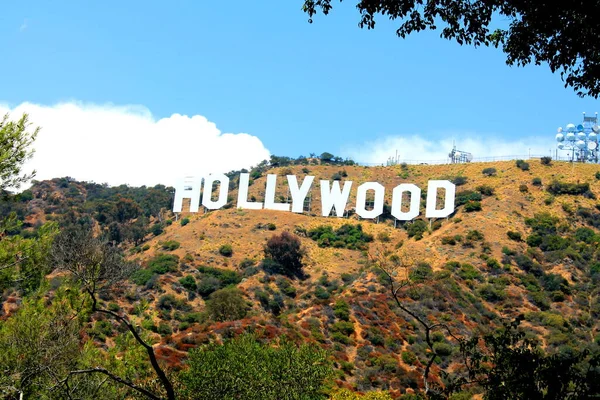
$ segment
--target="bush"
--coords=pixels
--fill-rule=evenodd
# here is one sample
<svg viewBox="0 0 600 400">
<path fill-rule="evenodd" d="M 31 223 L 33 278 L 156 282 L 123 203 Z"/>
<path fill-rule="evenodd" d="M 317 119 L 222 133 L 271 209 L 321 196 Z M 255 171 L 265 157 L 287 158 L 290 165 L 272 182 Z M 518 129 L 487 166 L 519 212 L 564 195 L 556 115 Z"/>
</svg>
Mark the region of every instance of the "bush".
<svg viewBox="0 0 600 400">
<path fill-rule="evenodd" d="M 519 190 L 521 193 L 525 193 L 528 192 L 528 186 L 525 184 L 520 184 L 519 189 Z"/>
<path fill-rule="evenodd" d="M 180 279 L 179 282 L 183 287 L 190 291 L 196 291 L 197 289 L 197 285 L 195 280 L 193 276 L 189 275 L 188 275 L 183 278 Z"/>
<path fill-rule="evenodd" d="M 333 308 L 334 314 L 335 316 L 341 320 L 345 321 L 349 321 L 350 313 L 349 307 L 348 303 L 343 300 L 337 300 Z"/>
<path fill-rule="evenodd" d="M 528 163 L 523 160 L 517 160 L 516 163 L 517 168 L 522 169 L 520 170 L 525 171 L 529 170 L 530 167 Z"/>
<path fill-rule="evenodd" d="M 186 218 L 181 219 L 180 223 L 182 227 L 187 225 L 190 221 L 189 218 L 185 217 Z"/>
<path fill-rule="evenodd" d="M 180 247 L 180 243 L 179 242 L 174 240 L 169 240 L 171 241 L 164 242 L 161 247 L 163 248 L 161 249 L 168 251 L 172 251 L 177 249 Z"/>
<path fill-rule="evenodd" d="M 488 196 L 492 196 L 494 193 L 494 188 L 488 185 L 480 185 L 475 189 L 483 195 Z"/>
<path fill-rule="evenodd" d="M 466 190 L 465 191 L 457 192 L 455 197 L 455 204 L 458 206 L 466 204 L 471 201 L 481 201 L 482 199 L 482 194 L 478 192 L 474 191 Z"/>
<path fill-rule="evenodd" d="M 408 351 L 402 351 L 401 356 L 403 362 L 409 365 L 412 365 L 416 363 L 417 359 L 417 358 L 412 352 Z"/>
<path fill-rule="evenodd" d="M 595 173 L 595 178 L 598 180 L 600 180 L 600 171 L 599 171 Z"/>
<path fill-rule="evenodd" d="M 229 244 L 223 244 L 219 249 L 219 253 L 224 256 L 227 257 L 231 257 L 233 253 L 233 250 L 231 245 Z"/>
<path fill-rule="evenodd" d="M 156 332 L 162 335 L 168 335 L 172 334 L 172 329 L 169 324 L 168 324 L 164 322 L 160 322 Z"/>
<path fill-rule="evenodd" d="M 455 176 L 451 181 L 454 185 L 459 186 L 463 185 L 467 183 L 467 178 L 463 176 Z"/>
<path fill-rule="evenodd" d="M 419 283 L 425 281 L 433 276 L 433 272 L 431 267 L 429 263 L 423 262 L 419 262 L 414 269 L 410 271 L 409 276 L 415 283 Z"/>
<path fill-rule="evenodd" d="M 217 278 L 213 276 L 207 276 L 202 278 L 197 285 L 197 289 L 199 294 L 203 297 L 207 297 L 208 296 L 223 286 L 222 281 Z"/>
<path fill-rule="evenodd" d="M 423 233 L 427 231 L 428 227 L 426 222 L 422 220 L 416 220 L 408 226 L 407 231 L 408 237 L 413 237 L 416 239 L 414 240 L 419 240 L 423 238 Z"/>
<path fill-rule="evenodd" d="M 175 255 L 167 254 L 159 254 L 149 260 L 148 265 L 150 270 L 158 274 L 164 274 L 168 272 L 174 272 L 179 263 L 179 257 Z"/>
<path fill-rule="evenodd" d="M 172 295 L 168 294 L 160 297 L 158 303 L 158 308 L 165 310 L 173 310 L 173 309 L 181 311 L 190 311 L 191 307 L 187 304 L 185 300 L 179 299 Z"/>
<path fill-rule="evenodd" d="M 338 332 L 344 335 L 348 336 L 354 333 L 354 324 L 348 321 L 339 321 L 334 323 L 331 327 L 331 331 L 334 332 Z"/>
<path fill-rule="evenodd" d="M 364 232 L 361 224 L 351 225 L 353 224 L 344 224 L 341 227 L 334 231 L 330 225 L 322 225 L 308 231 L 308 237 L 317 242 L 320 247 L 328 247 L 345 248 L 353 250 L 367 250 L 367 243 L 373 241 L 373 236 Z"/>
<path fill-rule="evenodd" d="M 433 346 L 434 350 L 439 356 L 444 357 L 451 355 L 453 351 L 453 349 L 451 345 L 447 343 L 440 342 L 436 342 Z"/>
<path fill-rule="evenodd" d="M 555 180 L 546 188 L 548 192 L 554 195 L 560 195 L 564 194 L 571 195 L 585 195 L 591 193 L 589 183 L 566 183 Z"/>
<path fill-rule="evenodd" d="M 154 272 L 148 269 L 141 269 L 134 272 L 131 277 L 131 281 L 140 286 L 145 286 L 151 279 L 155 274 Z"/>
<path fill-rule="evenodd" d="M 522 236 L 520 232 L 510 231 L 508 231 L 507 234 L 508 238 L 515 241 L 520 242 L 522 241 Z"/>
<path fill-rule="evenodd" d="M 216 291 L 210 295 L 206 305 L 207 314 L 215 321 L 219 321 L 238 320 L 244 318 L 247 312 L 248 306 L 240 290 L 236 288 L 224 288 Z"/>
<path fill-rule="evenodd" d="M 542 185 L 542 181 L 541 178 L 537 177 L 532 179 L 532 185 L 536 186 L 540 186 Z"/>
<path fill-rule="evenodd" d="M 548 156 L 545 156 L 540 158 L 540 163 L 543 165 L 551 165 L 552 158 Z"/>
<path fill-rule="evenodd" d="M 495 168 L 491 167 L 490 167 L 483 169 L 482 173 L 486 176 L 495 176 L 497 172 Z"/>
<path fill-rule="evenodd" d="M 469 201 L 469 202 L 465 204 L 464 209 L 467 212 L 481 211 L 482 207 L 481 208 L 481 203 L 478 201 Z"/>
</svg>

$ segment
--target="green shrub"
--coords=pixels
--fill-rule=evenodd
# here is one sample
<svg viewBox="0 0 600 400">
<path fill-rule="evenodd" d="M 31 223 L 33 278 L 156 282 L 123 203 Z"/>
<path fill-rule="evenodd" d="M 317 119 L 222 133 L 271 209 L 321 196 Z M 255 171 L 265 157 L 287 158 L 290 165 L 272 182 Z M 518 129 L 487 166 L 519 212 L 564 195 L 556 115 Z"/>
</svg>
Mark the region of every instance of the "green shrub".
<svg viewBox="0 0 600 400">
<path fill-rule="evenodd" d="M 521 184 L 519 187 L 519 191 L 522 193 L 524 193 L 528 192 L 528 186 L 525 184 Z"/>
<path fill-rule="evenodd" d="M 491 196 L 495 193 L 494 188 L 488 185 L 481 185 L 479 186 L 475 189 L 483 195 L 487 196 Z"/>
<path fill-rule="evenodd" d="M 337 300 L 333 308 L 334 314 L 335 316 L 341 320 L 345 321 L 349 321 L 350 313 L 350 311 L 348 303 L 343 300 Z"/>
<path fill-rule="evenodd" d="M 284 231 L 279 234 L 274 234 L 267 242 L 264 248 L 265 259 L 262 264 L 264 271 L 271 273 L 278 273 L 289 276 L 303 276 L 302 266 L 302 262 L 305 252 L 301 245 L 299 237 L 287 231 Z"/>
<path fill-rule="evenodd" d="M 490 167 L 483 169 L 482 173 L 486 176 L 495 176 L 497 172 L 495 168 L 491 167 Z"/>
<path fill-rule="evenodd" d="M 172 334 L 172 329 L 169 324 L 168 324 L 164 322 L 160 322 L 157 329 L 157 333 L 161 334 L 162 335 L 168 335 Z"/>
<path fill-rule="evenodd" d="M 453 351 L 453 347 L 450 344 L 441 342 L 435 342 L 433 346 L 434 350 L 438 355 L 442 357 L 446 357 L 451 355 Z"/>
<path fill-rule="evenodd" d="M 554 195 L 564 195 L 562 194 L 571 195 L 585 195 L 590 198 L 596 198 L 590 190 L 589 183 L 566 183 L 555 180 L 549 185 L 548 185 L 546 190 L 550 193 Z"/>
<path fill-rule="evenodd" d="M 373 236 L 364 232 L 361 224 L 351 225 L 353 224 L 344 224 L 341 227 L 334 231 L 330 225 L 322 225 L 308 231 L 308 237 L 317 242 L 320 247 L 330 247 L 345 248 L 353 250 L 366 250 L 369 242 L 373 241 Z"/>
<path fill-rule="evenodd" d="M 131 281 L 140 286 L 145 286 L 155 274 L 156 273 L 148 269 L 140 269 L 136 271 L 130 277 Z"/>
<path fill-rule="evenodd" d="M 457 176 L 452 179 L 451 180 L 452 183 L 457 186 L 461 186 L 467 183 L 467 178 L 463 176 Z"/>
<path fill-rule="evenodd" d="M 545 156 L 540 158 L 540 163 L 543 165 L 551 165 L 552 158 L 548 156 Z"/>
<path fill-rule="evenodd" d="M 402 351 L 401 356 L 403 362 L 409 365 L 414 365 L 416 362 L 417 361 L 417 357 L 412 352 L 408 351 Z"/>
<path fill-rule="evenodd" d="M 161 247 L 162 247 L 163 250 L 172 251 L 177 249 L 180 247 L 180 243 L 179 242 L 174 240 L 169 240 L 171 241 L 164 242 Z"/>
<path fill-rule="evenodd" d="M 190 311 L 191 307 L 186 301 L 182 299 L 177 299 L 174 295 L 168 294 L 160 297 L 158 301 L 158 308 L 165 310 L 174 310 L 172 309 L 183 311 Z"/>
<path fill-rule="evenodd" d="M 180 220 L 180 223 L 182 227 L 187 225 L 190 221 L 190 219 L 186 217 Z"/>
<path fill-rule="evenodd" d="M 334 332 L 339 332 L 347 336 L 348 336 L 354 333 L 354 324 L 348 321 L 336 321 L 331 327 L 331 331 Z"/>
<path fill-rule="evenodd" d="M 520 242 L 522 241 L 522 236 L 520 232 L 510 231 L 508 231 L 507 234 L 508 238 L 515 241 Z"/>
<path fill-rule="evenodd" d="M 467 240 L 472 241 L 479 241 L 484 240 L 484 236 L 480 231 L 476 230 L 471 230 L 467 233 L 466 238 Z"/>
<path fill-rule="evenodd" d="M 179 283 L 185 288 L 190 291 L 195 291 L 197 290 L 197 286 L 196 281 L 194 277 L 190 275 L 187 275 L 179 280 Z"/>
<path fill-rule="evenodd" d="M 540 186 L 542 185 L 542 181 L 541 178 L 537 177 L 532 179 L 532 185 L 536 186 Z"/>
<path fill-rule="evenodd" d="M 517 168 L 522 169 L 520 170 L 525 171 L 529 170 L 530 167 L 528 163 L 523 160 L 517 160 L 516 163 Z"/>
<path fill-rule="evenodd" d="M 207 314 L 215 321 L 219 321 L 238 320 L 244 318 L 248 310 L 248 306 L 240 290 L 236 288 L 224 288 L 216 291 L 210 295 L 206 305 Z"/>
<path fill-rule="evenodd" d="M 414 240 L 419 240 L 423 238 L 423 234 L 427 231 L 428 227 L 426 222 L 422 220 L 416 220 L 410 224 L 407 229 L 407 233 L 409 237 L 413 237 L 416 239 Z"/>
<path fill-rule="evenodd" d="M 415 267 L 410 271 L 409 275 L 412 281 L 416 283 L 419 283 L 429 279 L 433 276 L 433 272 L 431 267 L 429 263 L 423 262 L 419 262 L 416 267 Z"/>
<path fill-rule="evenodd" d="M 233 250 L 231 245 L 229 244 L 225 244 L 221 246 L 220 245 L 219 252 L 220 254 L 226 257 L 231 257 L 233 253 Z"/>
<path fill-rule="evenodd" d="M 465 191 L 461 191 L 456 193 L 455 200 L 455 204 L 458 206 L 467 204 L 467 203 L 472 201 L 476 201 L 478 202 L 482 200 L 482 194 L 476 191 L 466 190 Z"/>
<path fill-rule="evenodd" d="M 159 254 L 149 260 L 148 265 L 150 270 L 158 274 L 164 274 L 168 272 L 174 272 L 179 262 L 179 258 L 177 255 L 165 254 Z"/>
<path fill-rule="evenodd" d="M 479 201 L 469 201 L 469 202 L 465 204 L 464 209 L 466 212 L 470 212 L 479 211 L 482 209 L 481 204 Z"/>
<path fill-rule="evenodd" d="M 450 236 L 445 236 L 441 238 L 441 243 L 444 245 L 452 245 L 452 246 L 456 245 L 456 241 L 454 237 Z"/>
</svg>

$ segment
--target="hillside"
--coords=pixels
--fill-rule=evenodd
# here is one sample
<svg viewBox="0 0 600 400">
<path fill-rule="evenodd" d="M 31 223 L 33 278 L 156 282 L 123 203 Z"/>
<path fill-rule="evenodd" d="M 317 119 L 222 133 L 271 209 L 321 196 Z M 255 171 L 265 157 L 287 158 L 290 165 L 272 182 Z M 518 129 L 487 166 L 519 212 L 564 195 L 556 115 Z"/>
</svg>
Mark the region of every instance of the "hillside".
<svg viewBox="0 0 600 400">
<path fill-rule="evenodd" d="M 357 391 L 387 390 L 395 398 L 423 390 L 422 375 L 430 355 L 422 328 L 413 318 L 394 304 L 382 266 L 399 282 L 409 274 L 412 285 L 398 293 L 403 305 L 432 324 L 443 323 L 455 337 L 465 338 L 500 326 L 502 322 L 523 315 L 528 336 L 537 340 L 548 352 L 564 352 L 598 345 L 600 301 L 595 283 L 600 276 L 600 186 L 600 165 L 553 162 L 548 166 L 537 160 L 528 160 L 528 168 L 519 168 L 514 161 L 444 165 L 401 165 L 390 167 L 364 167 L 348 165 L 292 165 L 255 172 L 248 196 L 263 199 L 266 173 L 278 174 L 277 198 L 287 199 L 286 174 L 295 174 L 300 182 L 305 175 L 315 176 L 310 210 L 302 214 L 269 210 L 236 210 L 237 184 L 232 181 L 229 206 L 220 210 L 196 213 L 183 212 L 176 216 L 168 210 L 173 190 L 158 186 L 153 194 L 123 187 L 108 197 L 96 195 L 98 188 L 81 182 L 56 180 L 36 183 L 15 208 L 25 223 L 22 232 L 33 231 L 45 221 L 56 220 L 63 226 L 85 220 L 98 232 L 110 235 L 131 259 L 143 267 L 103 300 L 124 312 L 156 338 L 159 356 L 175 369 L 185 368 L 187 350 L 205 343 L 222 340 L 250 331 L 269 341 L 286 335 L 296 342 L 314 342 L 331 352 L 336 368 L 335 385 Z M 343 218 L 321 216 L 318 180 L 338 179 L 354 181 L 348 208 L 355 204 L 356 185 L 371 180 L 386 187 L 386 205 L 391 204 L 391 189 L 401 183 L 414 183 L 426 193 L 428 179 L 449 179 L 456 183 L 456 212 L 448 218 L 429 221 L 424 218 L 424 200 L 418 220 L 395 224 L 392 216 L 384 214 L 378 221 L 364 220 L 355 215 Z M 286 231 L 298 236 L 304 251 L 302 277 L 270 273 L 264 263 L 267 240 Z M 442 373 L 462 370 L 456 340 L 447 332 L 437 331 L 433 336 L 438 357 L 433 364 L 431 382 L 443 384 Z M 239 318 L 206 312 L 211 293 L 228 286 L 237 286 L 248 305 Z M 111 348 L 118 331 L 116 322 L 91 321 L 88 334 L 99 347 Z M 19 306 L 20 291 L 5 289 L 1 317 L 6 320 Z M 334 232 L 341 228 L 336 240 L 319 240 L 328 224 Z M 110 215 L 98 199 L 113 201 L 118 210 Z M 130 233 L 143 218 L 143 233 Z M 50 274 L 50 281 L 62 280 L 61 275 Z M 152 207 L 154 197 L 161 200 L 160 207 Z M 141 209 L 127 216 L 128 209 Z M 118 205 L 134 202 L 129 208 Z"/>
</svg>

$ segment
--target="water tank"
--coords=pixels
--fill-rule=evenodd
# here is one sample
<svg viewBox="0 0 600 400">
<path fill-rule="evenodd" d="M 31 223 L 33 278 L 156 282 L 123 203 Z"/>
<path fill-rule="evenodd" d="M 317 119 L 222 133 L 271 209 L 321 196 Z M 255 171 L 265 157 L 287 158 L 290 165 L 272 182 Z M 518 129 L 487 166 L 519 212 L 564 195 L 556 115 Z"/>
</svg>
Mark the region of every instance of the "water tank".
<svg viewBox="0 0 600 400">
<path fill-rule="evenodd" d="M 558 142 L 563 142 L 564 140 L 564 135 L 562 133 L 558 133 L 556 136 L 557 143 Z"/>
<path fill-rule="evenodd" d="M 586 145 L 585 141 L 581 140 L 579 140 L 576 142 L 576 146 L 580 149 L 584 149 L 586 146 Z"/>
<path fill-rule="evenodd" d="M 573 142 L 574 140 L 575 142 L 576 136 L 574 132 L 573 132 L 568 132 L 566 136 L 567 141 Z"/>
<path fill-rule="evenodd" d="M 575 125 L 573 124 L 567 124 L 566 128 L 568 132 L 574 132 L 575 130 Z"/>
</svg>

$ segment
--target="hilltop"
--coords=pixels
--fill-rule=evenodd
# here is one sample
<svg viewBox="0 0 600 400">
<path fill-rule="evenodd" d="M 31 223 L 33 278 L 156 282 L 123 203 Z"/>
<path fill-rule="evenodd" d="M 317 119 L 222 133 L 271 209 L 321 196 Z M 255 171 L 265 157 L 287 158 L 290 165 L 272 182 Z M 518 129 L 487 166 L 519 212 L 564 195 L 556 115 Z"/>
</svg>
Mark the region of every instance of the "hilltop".
<svg viewBox="0 0 600 400">
<path fill-rule="evenodd" d="M 322 179 L 354 182 L 347 208 L 355 206 L 356 186 L 367 181 L 379 182 L 386 187 L 386 212 L 377 220 L 365 220 L 352 213 L 343 218 L 321 216 L 318 185 L 313 184 L 310 209 L 301 214 L 269 210 L 236 210 L 237 174 L 232 172 L 228 205 L 220 210 L 190 214 L 187 201 L 181 214 L 170 212 L 173 188 L 112 188 L 66 179 L 36 182 L 13 208 L 25 222 L 20 232 L 33 232 L 46 221 L 58 221 L 60 225 L 89 224 L 124 250 L 128 258 L 143 267 L 103 301 L 126 313 L 156 338 L 159 355 L 173 368 L 185 368 L 187 350 L 205 343 L 224 340 L 245 332 L 254 332 L 267 341 L 286 335 L 296 342 L 313 342 L 332 352 L 336 367 L 335 385 L 358 391 L 388 390 L 394 398 L 423 389 L 422 375 L 430 353 L 421 328 L 414 318 L 394 305 L 381 265 L 399 282 L 408 275 L 413 286 L 399 294 L 406 307 L 428 321 L 447 325 L 452 333 L 437 331 L 434 336 L 437 357 L 432 370 L 432 382 L 443 383 L 441 371 L 460 371 L 461 362 L 453 335 L 464 338 L 499 327 L 503 321 L 522 315 L 527 334 L 551 353 L 597 346 L 600 303 L 595 282 L 600 276 L 600 189 L 600 165 L 528 160 L 526 165 L 514 161 L 441 165 L 399 165 L 387 167 L 364 167 L 353 165 L 291 165 L 253 170 L 248 197 L 263 200 L 266 174 L 278 174 L 276 198 L 285 202 L 288 196 L 285 175 L 315 176 L 315 183 Z M 456 210 L 449 218 L 426 220 L 422 200 L 420 217 L 411 222 L 395 222 L 389 213 L 392 188 L 401 183 L 415 183 L 426 194 L 427 180 L 448 179 L 456 184 Z M 298 238 L 304 251 L 302 277 L 273 273 L 265 259 L 265 245 L 272 237 L 286 231 Z M 234 285 L 245 303 L 239 314 L 217 316 L 207 308 L 212 293 Z M 111 348 L 118 324 L 105 320 L 92 320 L 87 333 L 100 347 Z M 5 290 L 2 318 L 7 318 L 18 306 L 19 291 Z M 59 282 L 61 275 L 49 275 L 50 281 Z"/>
</svg>

